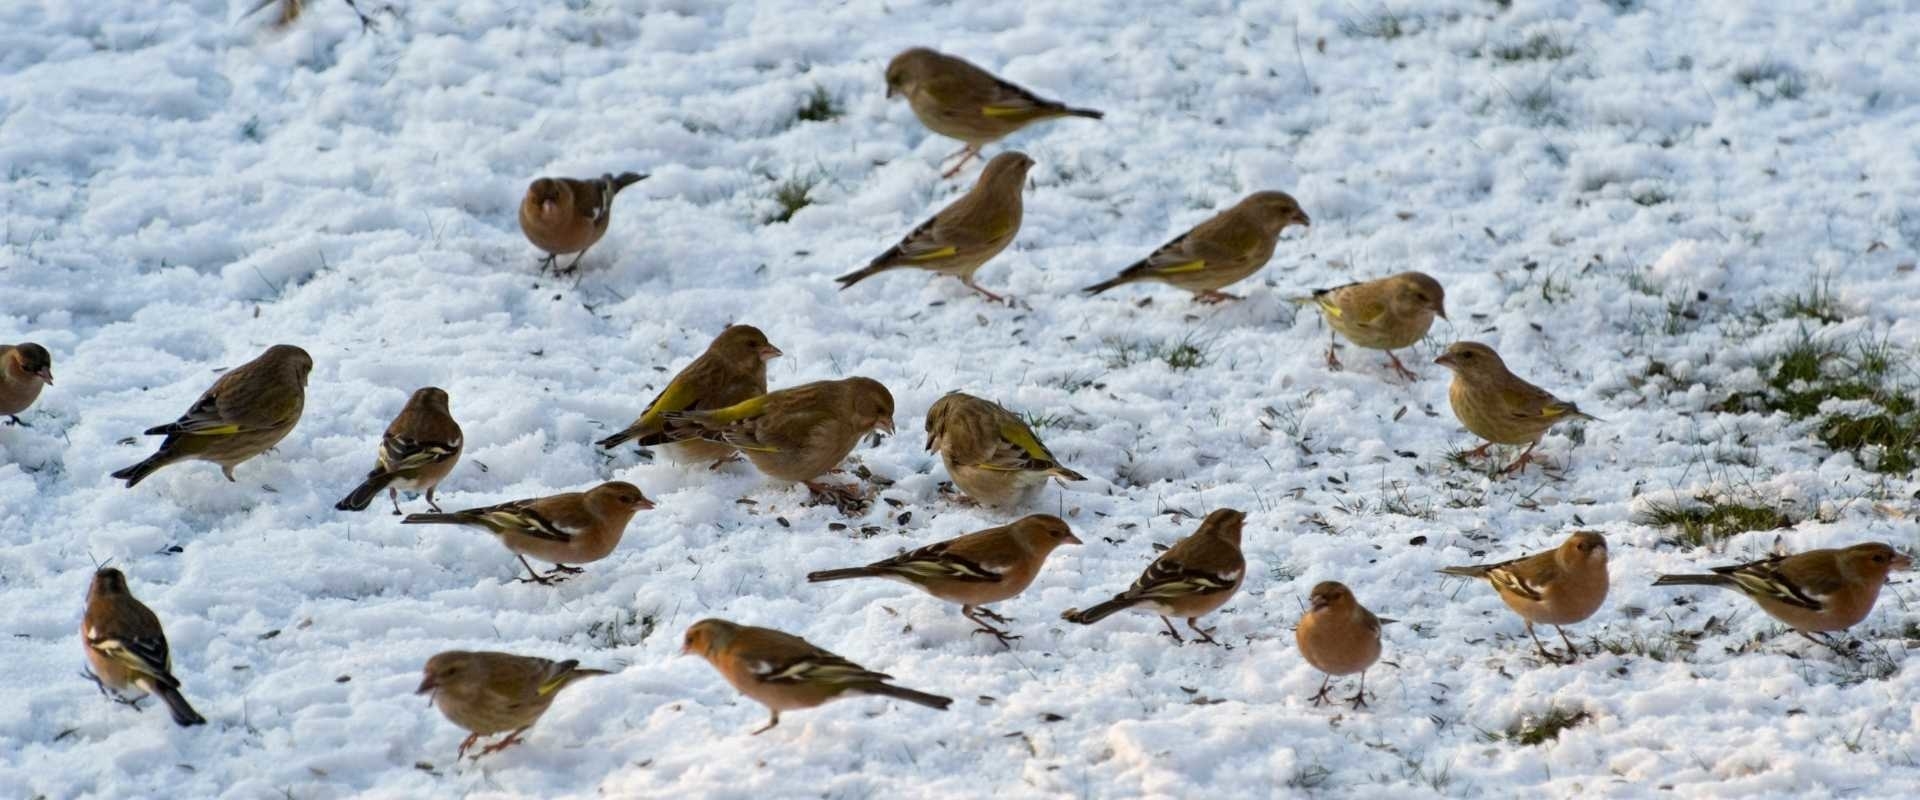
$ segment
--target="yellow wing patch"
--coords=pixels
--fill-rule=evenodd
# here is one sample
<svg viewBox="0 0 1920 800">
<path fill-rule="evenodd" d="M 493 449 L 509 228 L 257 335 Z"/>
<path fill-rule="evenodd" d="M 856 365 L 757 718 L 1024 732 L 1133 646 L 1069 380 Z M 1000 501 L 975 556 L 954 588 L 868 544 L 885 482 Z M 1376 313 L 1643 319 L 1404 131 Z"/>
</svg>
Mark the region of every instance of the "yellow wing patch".
<svg viewBox="0 0 1920 800">
<path fill-rule="evenodd" d="M 240 426 L 236 424 L 228 424 L 208 428 L 189 430 L 184 432 L 193 435 L 231 435 L 240 432 Z"/>
<path fill-rule="evenodd" d="M 985 106 L 980 110 L 983 115 L 989 117 L 1010 117 L 1030 114 L 1033 109 L 1029 106 Z"/>
<path fill-rule="evenodd" d="M 951 257 L 957 253 L 957 248 L 953 246 L 948 246 L 924 253 L 908 256 L 908 260 L 920 261 Z"/>
<path fill-rule="evenodd" d="M 1153 271 L 1159 274 L 1173 274 L 1195 272 L 1205 268 L 1207 262 L 1203 260 L 1196 260 L 1185 263 L 1171 266 L 1157 268 Z"/>
</svg>

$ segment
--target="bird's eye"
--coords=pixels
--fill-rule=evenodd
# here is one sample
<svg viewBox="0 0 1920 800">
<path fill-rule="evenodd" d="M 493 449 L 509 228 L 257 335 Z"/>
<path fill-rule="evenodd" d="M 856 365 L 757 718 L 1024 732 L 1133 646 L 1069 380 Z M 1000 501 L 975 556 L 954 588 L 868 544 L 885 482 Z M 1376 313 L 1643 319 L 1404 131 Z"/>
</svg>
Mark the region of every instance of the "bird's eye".
<svg viewBox="0 0 1920 800">
<path fill-rule="evenodd" d="M 1874 563 L 1886 563 L 1888 560 L 1885 555 L 1878 554 L 1873 557 Z"/>
</svg>

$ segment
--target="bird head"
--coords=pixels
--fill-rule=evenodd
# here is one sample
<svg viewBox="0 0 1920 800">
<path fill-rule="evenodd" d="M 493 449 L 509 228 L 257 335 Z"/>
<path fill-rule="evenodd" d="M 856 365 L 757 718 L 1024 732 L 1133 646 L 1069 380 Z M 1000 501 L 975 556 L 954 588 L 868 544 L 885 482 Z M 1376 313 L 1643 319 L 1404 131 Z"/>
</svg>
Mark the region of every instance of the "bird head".
<svg viewBox="0 0 1920 800">
<path fill-rule="evenodd" d="M 1083 543 L 1071 530 L 1067 522 L 1057 516 L 1045 514 L 1035 514 L 1023 518 L 1013 523 L 1012 528 L 1015 535 L 1027 549 L 1046 552 L 1064 544 L 1078 545 Z"/>
<path fill-rule="evenodd" d="M 1319 612 L 1323 610 L 1352 604 L 1355 600 L 1353 594 L 1344 584 L 1334 581 L 1326 581 L 1313 586 L 1309 598 L 1309 612 Z"/>
<path fill-rule="evenodd" d="M 16 378 L 31 377 L 49 385 L 53 384 L 50 353 L 41 345 L 34 343 L 23 343 L 9 352 L 6 367 Z"/>
<path fill-rule="evenodd" d="M 550 218 L 571 212 L 572 198 L 560 181 L 549 178 L 539 178 L 531 183 L 526 194 L 525 205 L 536 208 L 542 217 Z"/>
<path fill-rule="evenodd" d="M 304 387 L 313 366 L 313 358 L 303 349 L 294 345 L 278 344 L 269 348 L 262 356 L 260 360 L 267 363 L 276 365 L 288 371 Z"/>
<path fill-rule="evenodd" d="M 911 96 L 918 86 L 937 69 L 942 56 L 935 51 L 927 48 L 911 48 L 896 55 L 890 62 L 886 71 L 886 97 Z"/>
<path fill-rule="evenodd" d="M 1457 376 L 1465 378 L 1489 378 L 1496 377 L 1506 372 L 1503 361 L 1492 348 L 1477 342 L 1464 341 L 1452 344 L 1433 362 L 1451 369 Z"/>
<path fill-rule="evenodd" d="M 1016 151 L 1009 151 L 998 154 L 986 164 L 977 182 L 978 186 L 1010 186 L 1017 189 L 1024 184 L 1029 170 L 1036 163 L 1031 157 Z"/>
<path fill-rule="evenodd" d="M 119 569 L 107 567 L 97 570 L 92 580 L 89 591 L 89 597 L 130 594 L 130 592 L 125 576 Z"/>
<path fill-rule="evenodd" d="M 428 386 L 418 389 L 411 395 L 408 404 L 422 406 L 435 409 L 444 412 L 449 409 L 449 397 L 446 391 L 437 387 Z"/>
<path fill-rule="evenodd" d="M 861 427 L 879 430 L 890 435 L 896 431 L 893 416 L 895 408 L 894 399 L 885 386 L 870 378 L 856 377 L 847 380 L 851 393 L 851 405 L 854 418 Z"/>
<path fill-rule="evenodd" d="M 708 351 L 718 355 L 727 363 L 747 367 L 757 366 L 785 354 L 780 349 L 772 345 L 764 333 L 752 325 L 732 325 L 725 329 L 714 341 Z"/>
<path fill-rule="evenodd" d="M 1872 582 L 1883 582 L 1890 571 L 1912 568 L 1912 559 L 1888 545 L 1880 543 L 1866 543 L 1852 546 L 1843 551 L 1840 559 L 1843 570 Z"/>
<path fill-rule="evenodd" d="M 726 621 L 715 618 L 709 618 L 698 621 L 688 628 L 684 635 L 682 653 L 710 657 L 716 649 L 723 647 L 732 640 L 738 630 L 738 626 Z"/>
<path fill-rule="evenodd" d="M 1237 546 L 1241 543 L 1243 525 L 1246 516 L 1244 512 L 1229 508 L 1221 508 L 1210 513 L 1202 522 L 1195 535 L 1207 534 L 1229 541 Z"/>
<path fill-rule="evenodd" d="M 633 484 L 622 481 L 609 481 L 593 488 L 587 494 L 586 500 L 595 511 L 603 515 L 612 515 L 617 513 L 630 514 L 638 511 L 654 509 L 655 505 Z"/>
<path fill-rule="evenodd" d="M 1261 191 L 1248 196 L 1240 202 L 1239 207 L 1249 212 L 1256 221 L 1272 233 L 1278 233 L 1290 225 L 1311 226 L 1311 220 L 1293 197 L 1286 193 L 1277 191 Z"/>
<path fill-rule="evenodd" d="M 479 662 L 471 653 L 464 651 L 448 651 L 433 655 L 423 667 L 423 679 L 416 690 L 416 694 L 430 694 L 460 679 L 468 677 L 479 668 Z"/>
<path fill-rule="evenodd" d="M 1445 298 L 1444 290 L 1437 280 L 1421 272 L 1404 272 L 1392 278 L 1394 286 L 1392 297 L 1397 309 L 1403 313 L 1410 313 L 1423 310 L 1431 312 L 1443 319 L 1447 317 L 1444 304 Z"/>
<path fill-rule="evenodd" d="M 1559 560 L 1564 564 L 1570 566 L 1596 563 L 1605 566 L 1608 554 L 1608 546 L 1605 539 L 1600 533 L 1592 531 L 1579 531 L 1569 536 L 1559 548 L 1560 555 Z"/>
</svg>

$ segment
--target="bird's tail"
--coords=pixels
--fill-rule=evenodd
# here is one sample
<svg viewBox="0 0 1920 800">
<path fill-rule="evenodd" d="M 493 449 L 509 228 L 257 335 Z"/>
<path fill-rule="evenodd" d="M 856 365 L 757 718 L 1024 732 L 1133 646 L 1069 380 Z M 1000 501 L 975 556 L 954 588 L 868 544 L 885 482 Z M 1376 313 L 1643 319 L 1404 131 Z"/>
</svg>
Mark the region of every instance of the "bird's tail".
<svg viewBox="0 0 1920 800">
<path fill-rule="evenodd" d="M 1063 115 L 1080 117 L 1098 120 L 1104 118 L 1104 112 L 1091 109 L 1067 107 L 1060 110 Z"/>
<path fill-rule="evenodd" d="M 376 469 L 368 475 L 367 479 L 349 494 L 335 505 L 336 510 L 351 511 L 362 511 L 368 508 L 373 499 L 393 480 L 393 475 Z"/>
<path fill-rule="evenodd" d="M 1056 464 L 1052 469 L 1048 470 L 1048 474 L 1061 480 L 1069 482 L 1078 482 L 1086 480 L 1085 476 L 1078 472 Z"/>
<path fill-rule="evenodd" d="M 1125 284 L 1133 282 L 1137 278 L 1123 274 L 1109 280 L 1086 287 L 1082 291 L 1091 295 L 1096 295 Z"/>
<path fill-rule="evenodd" d="M 808 582 L 825 582 L 850 579 L 874 577 L 879 577 L 884 573 L 869 567 L 855 567 L 812 572 L 807 575 Z"/>
<path fill-rule="evenodd" d="M 160 450 L 139 463 L 111 473 L 111 477 L 124 480 L 126 488 L 132 488 L 154 472 L 172 463 L 176 458 L 163 446 Z"/>
<path fill-rule="evenodd" d="M 834 278 L 840 285 L 840 289 L 844 290 L 867 278 L 893 268 L 893 266 L 882 263 L 882 259 L 876 259 L 875 263 L 850 273 Z"/>
<path fill-rule="evenodd" d="M 1575 403 L 1564 401 L 1558 401 L 1549 405 L 1548 409 L 1566 417 L 1582 419 L 1599 422 L 1601 419 L 1580 410 Z"/>
<path fill-rule="evenodd" d="M 163 685 L 152 686 L 152 693 L 157 695 L 168 708 L 174 722 L 181 727 L 187 727 L 206 724 L 207 720 L 198 713 L 179 692 L 177 688 Z"/>
<path fill-rule="evenodd" d="M 415 513 L 407 515 L 401 520 L 401 524 L 448 524 L 465 525 L 478 524 L 471 516 L 464 512 L 456 512 L 452 513 Z"/>
<path fill-rule="evenodd" d="M 1091 625 L 1113 614 L 1126 609 L 1136 604 L 1138 599 L 1122 595 L 1096 605 L 1083 611 L 1075 609 L 1071 609 L 1062 615 L 1062 619 L 1078 624 Z"/>
<path fill-rule="evenodd" d="M 604 449 L 612 449 L 636 437 L 637 431 L 633 428 L 629 428 L 597 441 L 596 445 Z"/>
<path fill-rule="evenodd" d="M 618 175 L 604 175 L 602 179 L 608 183 L 610 195 L 615 194 L 625 188 L 648 178 L 649 174 L 630 172 L 626 172 Z"/>
<path fill-rule="evenodd" d="M 946 710 L 952 702 L 950 698 L 883 683 L 877 681 L 859 688 L 867 694 L 889 697 L 940 710 Z"/>
<path fill-rule="evenodd" d="M 1473 565 L 1471 566 L 1461 566 L 1447 567 L 1437 570 L 1440 574 L 1470 578 L 1485 578 L 1492 569 L 1492 565 Z"/>
<path fill-rule="evenodd" d="M 1730 579 L 1722 575 L 1712 574 L 1672 574 L 1658 576 L 1652 585 L 1657 586 L 1686 585 L 1717 586 L 1726 586 L 1734 582 Z"/>
</svg>

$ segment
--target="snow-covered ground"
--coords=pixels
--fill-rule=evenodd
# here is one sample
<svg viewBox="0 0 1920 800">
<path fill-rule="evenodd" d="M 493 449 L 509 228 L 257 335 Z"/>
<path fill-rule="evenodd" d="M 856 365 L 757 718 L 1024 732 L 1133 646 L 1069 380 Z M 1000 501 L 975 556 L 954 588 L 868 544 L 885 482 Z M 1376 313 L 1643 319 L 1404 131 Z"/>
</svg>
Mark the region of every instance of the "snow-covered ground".
<svg viewBox="0 0 1920 800">
<path fill-rule="evenodd" d="M 321 0 L 284 36 L 239 17 L 253 0 L 0 3 L 0 341 L 45 343 L 58 381 L 18 428 L 0 428 L 0 797 L 1135 797 L 1357 795 L 1914 796 L 1920 787 L 1920 617 L 1910 577 L 1898 577 L 1860 628 L 1877 660 L 1854 666 L 1811 647 L 1730 594 L 1650 588 L 1652 574 L 1869 539 L 1916 545 L 1914 476 L 1872 472 L 1783 415 L 1714 410 L 1801 329 L 1920 346 L 1919 17 L 1913 2 L 1339 1 L 1230 3 L 602 0 L 362 4 L 381 24 L 366 34 L 343 3 Z M 783 349 L 772 383 L 867 374 L 896 394 L 900 434 L 853 458 L 893 484 L 866 518 L 848 520 L 738 466 L 712 473 L 595 449 L 729 321 L 757 324 Z M 999 608 L 1027 638 L 1004 651 L 943 604 L 886 581 L 808 586 L 805 571 L 861 563 L 1001 520 L 942 498 L 943 467 L 920 447 L 923 410 L 957 388 L 1030 412 L 1056 454 L 1092 480 L 1044 495 L 1088 543 L 1058 552 L 1031 591 Z M 839 293 L 830 278 L 864 263 L 971 181 L 939 181 L 936 161 L 953 148 L 882 96 L 885 60 L 911 45 L 935 45 L 1108 118 L 1044 124 L 1005 142 L 1035 157 L 1023 230 L 979 279 L 1020 298 L 1018 309 L 985 304 L 951 280 L 894 272 Z M 555 589 L 513 583 L 517 564 L 484 535 L 331 508 L 371 463 L 379 434 L 413 388 L 446 387 L 469 444 L 440 501 L 457 508 L 629 479 L 657 500 L 613 557 Z M 130 492 L 106 475 L 149 452 L 140 429 L 175 418 L 217 374 L 281 341 L 315 356 L 305 418 L 276 452 L 242 466 L 231 485 L 205 463 L 171 467 Z M 947 713 L 871 698 L 790 714 L 774 732 L 747 737 L 765 714 L 678 647 L 684 627 L 706 615 L 778 627 L 957 702 Z M 1216 621 L 1234 649 L 1173 645 L 1145 615 L 1069 627 L 1057 615 L 1122 587 L 1166 544 L 1221 505 L 1247 510 L 1248 583 Z M 570 689 L 521 746 L 474 764 L 452 760 L 461 733 L 412 693 L 427 656 L 451 648 L 504 649 L 621 670 Z M 1434 349 L 1461 337 L 1491 343 L 1523 374 L 1606 420 L 1549 435 L 1541 450 L 1557 469 L 1496 481 L 1447 457 L 1475 443 L 1451 418 Z M 1251 190 L 1289 190 L 1312 216 L 1233 305 L 1202 308 L 1164 286 L 1077 293 Z M 1582 526 L 1613 543 L 1613 592 L 1601 614 L 1571 631 L 1614 648 L 1567 667 L 1541 664 L 1493 592 L 1430 571 L 1545 548 Z M 81 677 L 76 629 L 90 571 L 110 557 L 165 622 L 186 693 L 212 724 L 189 730 L 106 701 Z M 1405 268 L 1438 276 L 1454 318 L 1408 359 L 1424 379 L 1393 381 L 1376 354 L 1344 349 L 1347 372 L 1324 369 L 1325 327 L 1288 297 Z M 1290 631 L 1314 582 L 1342 580 L 1391 624 L 1369 711 L 1309 706 L 1321 678 L 1295 652 Z M 575 281 L 538 276 L 513 212 L 531 177 L 651 171 L 615 205 L 613 227 Z M 1741 534 L 1715 550 L 1678 547 L 1648 507 L 1734 491 L 1790 511 L 1792 529 Z M 1847 319 L 1831 325 L 1767 314 L 1825 277 Z M 1585 718 L 1544 745 L 1499 738 L 1556 709 Z M 777 189 L 811 182 L 811 204 L 775 224 Z M 845 112 L 824 122 L 795 119 L 818 86 Z M 1185 343 L 1205 363 L 1177 370 L 1160 355 Z"/>
</svg>

